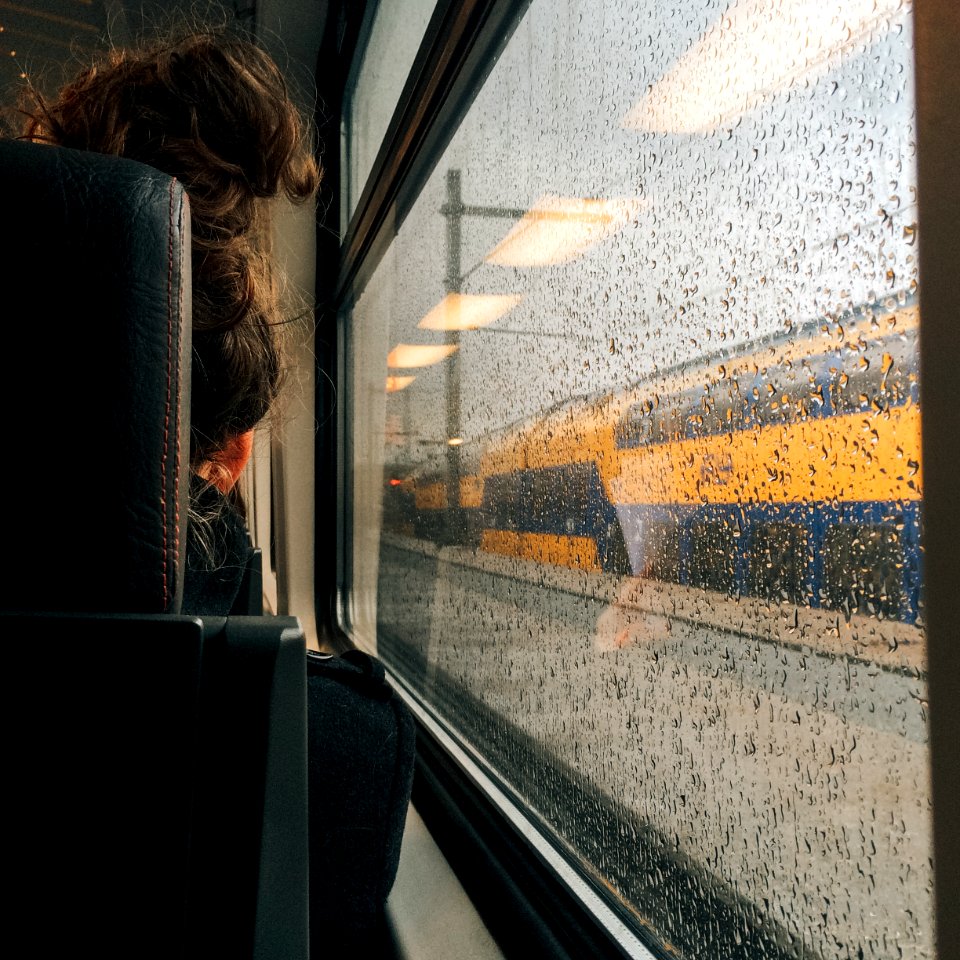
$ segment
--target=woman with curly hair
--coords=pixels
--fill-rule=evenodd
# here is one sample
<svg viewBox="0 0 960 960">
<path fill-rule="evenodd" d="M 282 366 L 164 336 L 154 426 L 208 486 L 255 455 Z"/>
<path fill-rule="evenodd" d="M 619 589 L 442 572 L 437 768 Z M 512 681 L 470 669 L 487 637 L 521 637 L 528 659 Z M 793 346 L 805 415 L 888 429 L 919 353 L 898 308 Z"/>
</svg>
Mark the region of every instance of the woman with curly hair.
<svg viewBox="0 0 960 960">
<path fill-rule="evenodd" d="M 134 50 L 114 49 L 66 85 L 52 101 L 34 94 L 23 133 L 26 139 L 138 160 L 179 179 L 190 200 L 192 239 L 193 330 L 191 421 L 191 502 L 183 613 L 224 615 L 230 612 L 238 593 L 249 549 L 242 502 L 234 486 L 250 454 L 253 428 L 265 417 L 278 395 L 283 373 L 280 332 L 283 321 L 276 271 L 270 248 L 271 202 L 282 196 L 299 203 L 314 198 L 320 177 L 305 125 L 273 60 L 252 42 L 214 31 L 189 35 L 178 41 L 154 41 Z"/>
<path fill-rule="evenodd" d="M 304 124 L 272 59 L 251 42 L 223 32 L 210 31 L 109 53 L 47 100 L 35 95 L 24 131 L 25 139 L 138 160 L 177 178 L 188 193 L 192 228 L 193 332 L 190 465 L 192 474 L 183 612 L 200 615 L 228 615 L 234 605 L 249 549 L 241 500 L 234 485 L 250 454 L 252 430 L 269 411 L 279 391 L 284 365 L 279 337 L 282 323 L 278 278 L 270 246 L 270 207 L 279 197 L 302 203 L 316 195 L 320 174 Z M 308 662 L 311 928 L 324 956 L 370 955 L 380 937 L 384 904 L 395 875 L 412 774 L 414 733 L 411 718 L 384 680 L 382 666 L 353 651 L 342 658 Z"/>
</svg>

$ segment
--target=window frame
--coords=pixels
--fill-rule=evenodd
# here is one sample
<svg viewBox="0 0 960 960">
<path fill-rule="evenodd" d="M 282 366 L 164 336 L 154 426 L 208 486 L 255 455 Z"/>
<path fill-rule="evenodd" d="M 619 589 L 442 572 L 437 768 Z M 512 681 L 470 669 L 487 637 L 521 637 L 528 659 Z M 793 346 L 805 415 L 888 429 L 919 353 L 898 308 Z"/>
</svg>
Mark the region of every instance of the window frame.
<svg viewBox="0 0 960 960">
<path fill-rule="evenodd" d="M 960 70 L 960 10 L 953 0 L 927 0 L 913 5 L 918 136 L 920 299 L 923 324 L 919 348 L 923 390 L 924 553 L 932 779 L 936 939 L 941 956 L 951 955 L 960 939 L 960 913 L 951 908 L 960 898 L 960 830 L 953 806 L 960 784 L 960 645 L 955 643 L 957 609 L 951 595 L 960 579 L 960 525 L 957 438 L 960 434 L 960 409 L 953 385 L 958 355 L 954 316 L 960 292 L 954 279 L 960 256 L 960 180 L 954 171 L 960 151 Z M 384 254 L 465 112 L 530 0 L 439 0 L 342 243 L 330 243 L 340 219 L 338 189 L 322 226 L 318 257 L 337 250 L 318 284 L 318 301 L 326 305 L 318 325 L 318 372 L 342 391 L 349 331 L 343 317 Z M 626 955 L 566 890 L 558 899 L 543 894 L 544 887 L 556 892 L 557 876 L 535 859 L 501 814 L 485 807 L 482 793 L 465 767 L 420 718 L 416 803 L 493 930 L 498 928 L 497 914 L 505 910 L 527 920 L 517 942 L 554 933 L 588 932 L 583 948 L 597 936 L 610 957 Z M 349 547 L 344 526 L 351 472 L 345 449 L 344 403 L 330 416 L 332 399 L 318 390 L 317 466 L 323 481 L 318 478 L 317 543 L 337 546 L 317 553 L 318 618 L 337 645 L 351 642 L 342 629 Z M 325 102 L 342 106 L 352 57 L 367 8 L 340 30 L 335 52 L 347 66 Z M 478 874 L 501 881 L 497 891 L 485 897 L 469 879 Z M 327 142 L 333 144 L 332 124 L 327 116 Z"/>
<path fill-rule="evenodd" d="M 923 396 L 922 443 L 924 470 L 924 548 L 933 817 L 933 843 L 936 940 L 944 957 L 956 952 L 960 943 L 960 913 L 953 908 L 960 899 L 960 827 L 954 804 L 960 788 L 960 644 L 956 644 L 956 584 L 960 583 L 960 512 L 956 508 L 960 492 L 957 438 L 960 434 L 960 406 L 955 401 L 954 381 L 958 358 L 955 315 L 959 294 L 955 269 L 960 260 L 960 179 L 956 174 L 956 159 L 960 154 L 960 118 L 955 108 L 960 99 L 960 72 L 955 68 L 960 56 L 960 8 L 950 0 L 927 0 L 914 6 L 918 164 L 920 287 L 922 326 L 920 338 L 921 391 Z"/>
</svg>

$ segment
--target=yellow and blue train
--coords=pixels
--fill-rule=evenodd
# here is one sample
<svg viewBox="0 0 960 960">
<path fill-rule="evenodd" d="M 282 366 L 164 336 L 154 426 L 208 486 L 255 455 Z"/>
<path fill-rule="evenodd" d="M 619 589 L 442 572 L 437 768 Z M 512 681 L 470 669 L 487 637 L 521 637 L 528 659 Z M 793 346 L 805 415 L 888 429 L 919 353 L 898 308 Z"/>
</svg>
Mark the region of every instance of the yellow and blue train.
<svg viewBox="0 0 960 960">
<path fill-rule="evenodd" d="M 396 482 L 393 517 L 405 516 L 417 536 L 476 545 L 483 551 L 547 563 L 689 585 L 737 596 L 751 596 L 913 624 L 921 617 L 921 516 L 920 417 L 917 347 L 918 310 L 912 297 L 905 296 L 862 307 L 841 319 L 798 325 L 786 336 L 753 345 L 738 354 L 686 365 L 621 391 L 573 401 L 484 443 L 475 472 L 464 471 L 454 512 L 448 482 L 439 474 Z"/>
</svg>

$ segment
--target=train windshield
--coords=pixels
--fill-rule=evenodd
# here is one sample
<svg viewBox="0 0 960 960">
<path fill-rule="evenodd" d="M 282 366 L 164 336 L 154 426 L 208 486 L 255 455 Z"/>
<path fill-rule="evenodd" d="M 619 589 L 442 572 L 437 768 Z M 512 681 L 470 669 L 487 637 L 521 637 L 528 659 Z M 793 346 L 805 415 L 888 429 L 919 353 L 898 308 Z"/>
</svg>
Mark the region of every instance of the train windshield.
<svg viewBox="0 0 960 960">
<path fill-rule="evenodd" d="M 679 0 L 671 5 L 623 0 L 533 0 L 521 17 L 389 245 L 346 311 L 352 506 L 351 628 L 372 638 L 401 681 L 458 733 L 559 848 L 643 937 L 684 954 L 720 957 L 933 957 L 923 589 L 913 72 L 911 4 L 905 0 Z"/>
</svg>

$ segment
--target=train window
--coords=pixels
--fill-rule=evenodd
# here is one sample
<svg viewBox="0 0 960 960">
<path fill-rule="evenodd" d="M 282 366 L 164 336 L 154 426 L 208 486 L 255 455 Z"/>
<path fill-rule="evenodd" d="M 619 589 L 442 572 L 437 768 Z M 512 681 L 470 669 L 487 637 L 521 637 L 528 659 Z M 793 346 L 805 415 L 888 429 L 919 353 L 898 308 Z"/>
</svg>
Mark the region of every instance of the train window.
<svg viewBox="0 0 960 960">
<path fill-rule="evenodd" d="M 829 528 L 824 539 L 823 551 L 824 573 L 824 606 L 842 610 L 847 614 L 862 613 L 881 618 L 898 619 L 901 613 L 904 573 L 904 552 L 897 529 L 889 525 L 865 525 L 839 524 Z"/>
<path fill-rule="evenodd" d="M 666 582 L 679 583 L 681 574 L 681 533 L 679 525 L 675 523 L 651 521 L 646 524 L 644 541 L 646 546 L 644 575 Z"/>
<path fill-rule="evenodd" d="M 344 400 L 355 520 L 346 537 L 356 573 L 348 582 L 347 628 L 372 643 L 422 709 L 462 744 L 638 941 L 682 955 L 738 958 L 934 956 L 922 585 L 918 265 L 911 2 L 840 0 L 826 6 L 806 1 L 532 0 L 520 8 L 481 69 L 465 56 L 470 83 L 457 87 L 373 242 L 361 247 L 341 305 L 350 389 Z M 379 529 L 384 470 L 431 499 L 442 536 Z M 857 393 L 853 408 L 833 401 L 838 390 Z"/>
<path fill-rule="evenodd" d="M 916 373 L 911 364 L 911 352 L 916 351 L 915 330 L 910 330 L 908 336 L 887 338 L 865 350 L 859 350 L 847 357 L 843 368 L 833 367 L 834 374 L 830 381 L 830 397 L 837 413 L 856 413 L 890 409 L 916 400 Z"/>
<path fill-rule="evenodd" d="M 739 385 L 737 381 L 715 385 L 704 385 L 699 401 L 697 434 L 703 436 L 714 436 L 733 431 L 741 428 L 746 405 L 739 391 Z"/>
<path fill-rule="evenodd" d="M 530 512 L 532 520 L 543 530 L 559 535 L 578 533 L 587 519 L 590 470 L 589 465 L 578 464 L 565 468 L 552 468 L 533 472 L 531 480 Z"/>
<path fill-rule="evenodd" d="M 781 600 L 796 604 L 803 604 L 807 594 L 806 585 L 808 561 L 808 539 L 806 530 L 802 525 L 781 523 L 762 523 L 756 525 L 753 531 L 749 555 L 750 592 L 765 599 Z"/>
<path fill-rule="evenodd" d="M 648 402 L 633 404 L 617 429 L 616 436 L 618 446 L 625 448 L 636 447 L 651 440 L 652 436 L 652 419 L 650 415 L 652 407 Z"/>
<path fill-rule="evenodd" d="M 725 593 L 732 592 L 735 581 L 735 568 L 736 558 L 734 533 L 729 524 L 720 522 L 692 524 L 689 531 L 691 545 L 688 572 L 689 583 L 694 586 Z"/>
<path fill-rule="evenodd" d="M 684 433 L 684 417 L 680 403 L 682 398 L 675 397 L 670 404 L 663 407 L 648 400 L 632 407 L 624 420 L 618 427 L 617 436 L 618 444 L 623 447 L 633 447 L 679 439 Z"/>
<path fill-rule="evenodd" d="M 485 494 L 485 505 L 490 529 L 513 530 L 520 528 L 520 519 L 519 515 L 522 499 L 522 478 L 518 475 L 501 475 L 487 479 Z"/>
<path fill-rule="evenodd" d="M 532 522 L 539 526 L 548 527 L 552 515 L 558 512 L 558 504 L 555 496 L 558 485 L 555 470 L 542 470 L 534 472 L 531 478 L 530 503 L 530 517 Z"/>
<path fill-rule="evenodd" d="M 766 375 L 757 377 L 757 381 L 751 390 L 751 397 L 748 407 L 750 417 L 759 427 L 802 419 L 809 413 L 809 386 L 807 382 L 788 376 L 784 377 L 785 370 L 767 370 Z"/>
<path fill-rule="evenodd" d="M 369 4 L 361 53 L 354 61 L 356 73 L 348 87 L 343 113 L 344 134 L 341 140 L 341 191 L 342 230 L 356 209 L 362 192 L 382 144 L 404 83 L 421 42 L 437 0 L 393 0 L 389 3 Z"/>
</svg>

